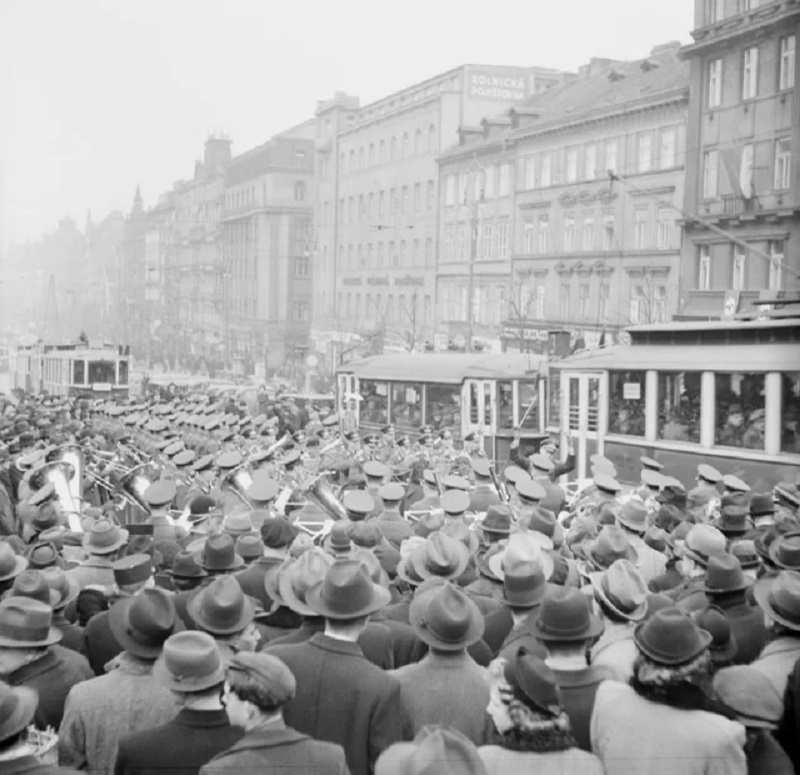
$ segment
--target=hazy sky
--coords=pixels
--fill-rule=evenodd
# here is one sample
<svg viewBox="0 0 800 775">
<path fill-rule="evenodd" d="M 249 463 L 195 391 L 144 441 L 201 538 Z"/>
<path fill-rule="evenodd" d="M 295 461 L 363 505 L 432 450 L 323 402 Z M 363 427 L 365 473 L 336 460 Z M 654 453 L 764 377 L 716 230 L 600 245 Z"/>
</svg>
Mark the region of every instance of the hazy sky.
<svg viewBox="0 0 800 775">
<path fill-rule="evenodd" d="M 463 63 L 535 65 L 573 70 L 593 56 L 636 58 L 646 56 L 653 45 L 677 39 L 688 42 L 694 0 L 575 0 L 571 2 L 415 0 L 388 3 L 363 0 L 132 0 L 0 0 L 0 244 L 38 237 L 68 214 L 82 226 L 88 208 L 97 220 L 113 209 L 128 210 L 138 182 L 147 207 L 176 180 L 190 177 L 208 133 L 226 132 L 236 154 L 313 115 L 317 99 L 329 98 L 338 89 L 361 97 L 363 104 Z"/>
</svg>

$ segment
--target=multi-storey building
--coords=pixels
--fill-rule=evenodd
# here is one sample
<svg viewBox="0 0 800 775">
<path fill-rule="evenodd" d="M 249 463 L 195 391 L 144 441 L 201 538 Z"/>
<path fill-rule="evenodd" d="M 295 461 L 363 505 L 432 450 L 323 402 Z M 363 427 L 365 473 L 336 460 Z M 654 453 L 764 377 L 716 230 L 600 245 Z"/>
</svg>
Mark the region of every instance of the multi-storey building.
<svg viewBox="0 0 800 775">
<path fill-rule="evenodd" d="M 377 333 L 391 348 L 410 349 L 433 337 L 439 191 L 437 159 L 443 149 L 457 140 L 459 125 L 478 121 L 483 114 L 516 104 L 559 81 L 563 77 L 552 69 L 464 65 L 360 108 L 358 99 L 340 93 L 332 100 L 319 103 L 317 113 L 317 157 L 318 181 L 316 203 L 314 342 L 318 351 L 332 362 L 355 341 L 372 339 Z"/>
<path fill-rule="evenodd" d="M 664 320 L 677 309 L 681 232 L 676 224 L 683 199 L 684 151 L 688 90 L 688 66 L 679 60 L 679 44 L 656 47 L 646 60 L 628 62 L 593 60 L 572 80 L 509 110 L 504 117 L 484 119 L 480 126 L 461 126 L 460 144 L 442 157 L 441 235 L 442 251 L 437 272 L 442 328 L 448 335 L 470 333 L 484 346 L 517 349 L 543 349 L 549 329 L 567 329 L 589 345 L 629 324 Z"/>
<path fill-rule="evenodd" d="M 682 51 L 690 64 L 691 98 L 687 135 L 686 188 L 682 276 L 683 280 L 680 314 L 685 317 L 720 317 L 727 297 L 735 302 L 735 295 L 756 296 L 762 291 L 778 291 L 797 287 L 800 264 L 800 107 L 797 91 L 800 74 L 796 52 L 800 20 L 800 4 L 795 0 L 695 0 L 694 42 Z"/>
<path fill-rule="evenodd" d="M 118 305 L 120 290 L 121 243 L 123 238 L 125 220 L 121 211 L 112 211 L 96 224 L 88 214 L 85 229 L 85 259 L 87 283 L 87 292 L 84 303 L 85 315 L 83 330 L 91 341 L 115 343 L 124 341 L 125 333 L 122 329 L 123 320 Z"/>
<path fill-rule="evenodd" d="M 223 261 L 216 293 L 224 302 L 223 338 L 227 360 L 235 371 L 246 372 L 281 369 L 303 357 L 307 351 L 311 312 L 311 261 L 313 205 L 312 190 L 314 175 L 314 121 L 309 121 L 275 136 L 265 143 L 234 158 L 226 172 L 222 215 Z"/>
</svg>

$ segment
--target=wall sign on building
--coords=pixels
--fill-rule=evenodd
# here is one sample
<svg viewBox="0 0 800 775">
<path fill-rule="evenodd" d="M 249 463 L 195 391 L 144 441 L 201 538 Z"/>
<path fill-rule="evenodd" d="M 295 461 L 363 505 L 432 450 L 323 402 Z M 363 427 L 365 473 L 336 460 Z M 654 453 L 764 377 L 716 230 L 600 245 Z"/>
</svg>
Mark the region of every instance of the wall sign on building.
<svg viewBox="0 0 800 775">
<path fill-rule="evenodd" d="M 524 77 L 499 75 L 481 71 L 471 73 L 469 83 L 469 96 L 481 99 L 493 99 L 506 101 L 510 100 L 519 101 L 524 100 L 528 97 L 526 80 Z"/>
</svg>

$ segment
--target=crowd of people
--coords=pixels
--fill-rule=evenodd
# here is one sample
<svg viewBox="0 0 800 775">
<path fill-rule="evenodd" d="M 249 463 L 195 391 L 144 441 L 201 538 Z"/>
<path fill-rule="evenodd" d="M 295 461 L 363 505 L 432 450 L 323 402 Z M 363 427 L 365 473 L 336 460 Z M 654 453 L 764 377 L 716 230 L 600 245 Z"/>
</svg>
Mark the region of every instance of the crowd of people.
<svg viewBox="0 0 800 775">
<path fill-rule="evenodd" d="M 784 482 L 769 492 L 753 492 L 744 480 L 700 463 L 694 483 L 679 482 L 656 459 L 641 457 L 641 481 L 620 484 L 613 461 L 594 454 L 591 480 L 578 489 L 560 484 L 575 466 L 574 451 L 546 438 L 533 452 L 513 442 L 510 461 L 491 462 L 475 434 L 457 444 L 450 429 L 421 428 L 418 437 L 398 436 L 392 424 L 364 436 L 341 416 L 317 406 L 302 418 L 279 396 L 256 417 L 234 399 L 198 394 L 165 401 L 81 400 L 28 395 L 1 401 L 0 425 L 0 773 L 40 775 L 75 770 L 122 775 L 150 773 L 343 773 L 389 775 L 516 773 L 782 775 L 800 771 L 800 482 Z"/>
</svg>

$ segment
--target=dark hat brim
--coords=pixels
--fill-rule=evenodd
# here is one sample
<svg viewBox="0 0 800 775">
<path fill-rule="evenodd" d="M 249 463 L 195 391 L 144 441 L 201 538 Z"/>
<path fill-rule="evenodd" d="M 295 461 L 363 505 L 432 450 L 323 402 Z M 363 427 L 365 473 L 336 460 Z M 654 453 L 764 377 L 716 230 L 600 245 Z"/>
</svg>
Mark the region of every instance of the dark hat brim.
<svg viewBox="0 0 800 775">
<path fill-rule="evenodd" d="M 479 641 L 482 637 L 485 629 L 485 621 L 478 607 L 472 600 L 468 598 L 470 617 L 469 627 L 458 641 L 446 641 L 438 638 L 434 632 L 423 624 L 426 604 L 430 596 L 438 591 L 439 586 L 437 585 L 414 596 L 409 606 L 409 622 L 417 637 L 429 646 L 442 651 L 460 651 Z"/>
<path fill-rule="evenodd" d="M 203 592 L 206 588 L 200 588 L 189 600 L 187 604 L 187 612 L 198 629 L 214 635 L 231 635 L 242 631 L 255 619 L 255 604 L 249 596 L 245 595 L 241 613 L 237 621 L 223 628 L 206 618 L 201 606 Z"/>
<path fill-rule="evenodd" d="M 691 653 L 680 655 L 680 657 L 669 656 L 653 648 L 652 645 L 642 640 L 641 635 L 642 628 L 648 623 L 645 621 L 638 624 L 634 631 L 634 640 L 639 651 L 647 657 L 658 664 L 670 667 L 675 667 L 686 664 L 697 658 L 705 651 L 709 649 L 713 639 L 711 635 L 706 631 L 698 627 L 699 633 L 699 641 L 697 646 Z"/>
<path fill-rule="evenodd" d="M 793 631 L 800 632 L 800 613 L 797 621 L 790 620 L 783 614 L 777 611 L 771 604 L 769 600 L 769 592 L 776 577 L 767 577 L 756 582 L 753 593 L 757 603 L 775 622 Z"/>
<path fill-rule="evenodd" d="M 526 621 L 526 626 L 530 634 L 544 643 L 551 642 L 577 642 L 590 640 L 602 634 L 604 627 L 602 620 L 596 614 L 591 614 L 586 627 L 581 632 L 568 634 L 548 632 L 540 628 L 538 615 L 534 618 L 532 617 Z"/>
<path fill-rule="evenodd" d="M 67 586 L 68 584 L 67 594 L 52 605 L 54 611 L 59 611 L 63 609 L 76 599 L 80 593 L 81 589 L 79 582 L 75 579 L 69 576 L 66 576 Z"/>
<path fill-rule="evenodd" d="M 372 583 L 372 593 L 370 602 L 363 606 L 345 611 L 335 611 L 329 607 L 323 597 L 324 581 L 321 581 L 308 590 L 306 599 L 310 607 L 319 615 L 329 619 L 342 620 L 365 616 L 376 612 L 388 605 L 391 600 L 391 594 L 388 589 L 378 584 Z"/>
<path fill-rule="evenodd" d="M 119 528 L 119 536 L 118 540 L 111 544 L 106 546 L 97 546 L 91 543 L 91 534 L 87 534 L 82 541 L 82 545 L 85 550 L 91 554 L 102 555 L 113 553 L 126 544 L 129 538 L 129 532 L 123 528 Z"/>
<path fill-rule="evenodd" d="M 155 659 L 162 653 L 163 643 L 157 646 L 146 646 L 133 639 L 129 634 L 128 613 L 130 608 L 136 600 L 135 596 L 119 600 L 110 607 L 108 620 L 109 626 L 114 637 L 124 650 L 137 657 L 145 659 Z M 169 633 L 164 635 L 164 642 L 171 635 L 183 629 L 180 617 L 176 614 L 172 629 Z"/>
<path fill-rule="evenodd" d="M 0 726 L 0 742 L 7 740 L 26 729 L 34 717 L 38 703 L 38 694 L 35 690 L 25 686 L 10 687 L 10 691 L 18 698 L 17 706 L 11 714 L 5 718 Z"/>
<path fill-rule="evenodd" d="M 789 536 L 799 536 L 800 532 L 796 531 L 791 532 L 776 536 L 776 537 L 766 549 L 767 557 L 772 564 L 779 568 L 786 570 L 800 571 L 800 564 L 796 565 L 789 565 L 781 561 L 778 557 L 778 551 L 781 540 Z"/>
<path fill-rule="evenodd" d="M 0 576 L 0 581 L 6 581 L 15 578 L 28 568 L 29 562 L 26 558 L 21 555 L 16 555 L 14 568 L 8 573 Z"/>
<path fill-rule="evenodd" d="M 189 678 L 189 677 L 176 676 L 167 669 L 162 652 L 153 668 L 153 675 L 161 686 L 176 692 L 199 692 L 221 684 L 225 679 L 225 667 L 222 661 L 214 672 L 203 676 Z"/>
</svg>

